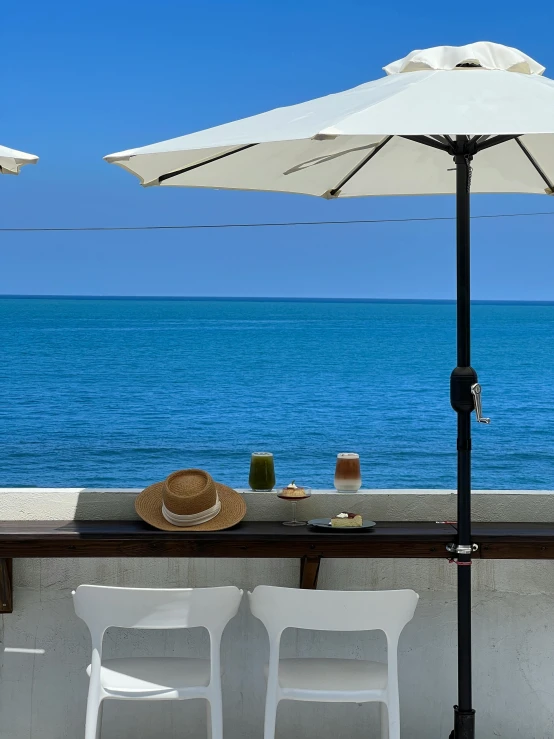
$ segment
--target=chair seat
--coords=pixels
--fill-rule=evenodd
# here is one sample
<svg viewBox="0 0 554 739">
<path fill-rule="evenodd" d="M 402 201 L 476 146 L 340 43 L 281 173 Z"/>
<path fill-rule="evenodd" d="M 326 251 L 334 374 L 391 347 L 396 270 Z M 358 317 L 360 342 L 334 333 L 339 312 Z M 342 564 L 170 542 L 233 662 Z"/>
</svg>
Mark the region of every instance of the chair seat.
<svg viewBox="0 0 554 739">
<path fill-rule="evenodd" d="M 209 660 L 189 658 L 129 658 L 104 660 L 101 669 L 101 686 L 106 692 L 120 695 L 125 694 L 166 693 L 179 694 L 195 688 L 206 688 L 210 681 L 210 664 Z M 88 665 L 87 674 L 90 676 L 92 666 Z"/>
<path fill-rule="evenodd" d="M 351 659 L 313 658 L 280 659 L 279 668 L 279 683 L 283 691 L 330 691 L 334 692 L 369 691 L 382 690 L 387 687 L 387 665 L 382 663 Z"/>
</svg>

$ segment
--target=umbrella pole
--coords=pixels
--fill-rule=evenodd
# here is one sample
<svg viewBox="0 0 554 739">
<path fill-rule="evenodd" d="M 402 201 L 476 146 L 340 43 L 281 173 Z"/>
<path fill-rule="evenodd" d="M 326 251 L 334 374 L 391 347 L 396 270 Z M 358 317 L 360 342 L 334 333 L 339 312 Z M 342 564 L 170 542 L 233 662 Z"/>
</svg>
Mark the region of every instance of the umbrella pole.
<svg viewBox="0 0 554 739">
<path fill-rule="evenodd" d="M 464 136 L 457 136 L 455 146 L 456 182 L 457 250 L 457 366 L 451 376 L 451 403 L 458 416 L 457 455 L 457 509 L 458 537 L 456 543 L 448 546 L 457 565 L 458 672 L 458 705 L 454 707 L 455 714 L 454 729 L 450 739 L 475 739 L 475 712 L 472 706 L 471 629 L 471 555 L 472 551 L 471 532 L 471 414 L 474 409 L 474 389 L 477 385 L 477 376 L 470 363 L 470 208 L 471 156 L 468 139 Z"/>
</svg>

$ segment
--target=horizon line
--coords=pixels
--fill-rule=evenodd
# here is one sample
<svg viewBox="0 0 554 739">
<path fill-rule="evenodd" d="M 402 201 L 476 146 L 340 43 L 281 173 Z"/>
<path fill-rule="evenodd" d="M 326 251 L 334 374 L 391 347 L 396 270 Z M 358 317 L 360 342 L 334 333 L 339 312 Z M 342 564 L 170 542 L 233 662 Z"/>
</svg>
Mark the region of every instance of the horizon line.
<svg viewBox="0 0 554 739">
<path fill-rule="evenodd" d="M 424 298 L 402 298 L 324 297 L 268 296 L 185 296 L 129 295 L 98 295 L 44 294 L 0 294 L 0 300 L 9 299 L 24 299 L 75 300 L 114 300 L 123 301 L 128 300 L 202 302 L 214 301 L 221 302 L 294 302 L 363 303 L 446 304 L 456 305 L 456 299 Z M 554 300 L 524 300 L 486 299 L 471 299 L 472 304 L 540 305 L 554 305 Z"/>
</svg>

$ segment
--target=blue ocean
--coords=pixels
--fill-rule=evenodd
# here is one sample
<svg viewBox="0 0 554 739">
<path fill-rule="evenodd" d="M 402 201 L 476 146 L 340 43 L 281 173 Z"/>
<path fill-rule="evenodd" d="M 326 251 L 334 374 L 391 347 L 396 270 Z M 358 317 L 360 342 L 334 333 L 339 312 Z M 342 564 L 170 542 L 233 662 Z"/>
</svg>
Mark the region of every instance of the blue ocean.
<svg viewBox="0 0 554 739">
<path fill-rule="evenodd" d="M 202 467 L 229 486 L 246 486 L 251 451 L 273 451 L 278 484 L 296 480 L 312 487 L 332 487 L 336 452 L 353 451 L 360 453 L 364 488 L 453 488 L 456 481 L 456 416 L 449 405 L 449 375 L 455 364 L 455 307 L 453 303 L 242 300 L 4 298 L 0 300 L 0 340 L 3 354 L 0 369 L 0 486 L 141 487 L 181 467 Z M 483 411 L 493 419 L 490 426 L 474 424 L 474 489 L 554 489 L 554 304 L 479 304 L 473 305 L 473 362 L 483 387 Z"/>
</svg>

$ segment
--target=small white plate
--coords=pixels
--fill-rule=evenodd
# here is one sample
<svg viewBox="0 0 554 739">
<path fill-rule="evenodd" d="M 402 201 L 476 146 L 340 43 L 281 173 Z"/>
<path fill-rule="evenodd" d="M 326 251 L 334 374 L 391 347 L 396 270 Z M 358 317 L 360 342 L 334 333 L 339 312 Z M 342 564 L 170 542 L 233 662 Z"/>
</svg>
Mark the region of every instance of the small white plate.
<svg viewBox="0 0 554 739">
<path fill-rule="evenodd" d="M 316 519 L 308 520 L 308 524 L 313 527 L 327 530 L 338 531 L 355 531 L 372 529 L 376 526 L 376 522 L 372 521 L 364 521 L 361 527 L 331 527 L 331 518 L 320 518 Z"/>
</svg>

